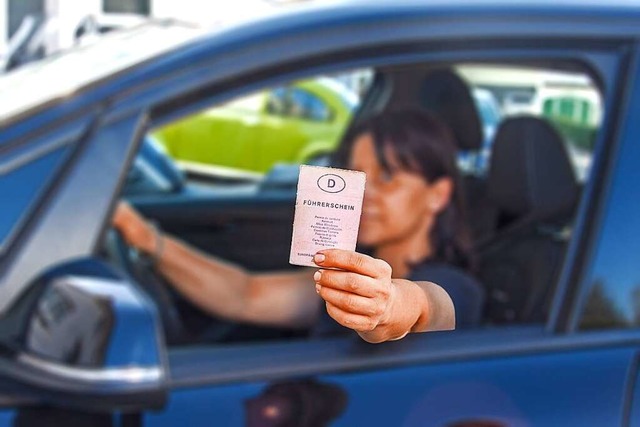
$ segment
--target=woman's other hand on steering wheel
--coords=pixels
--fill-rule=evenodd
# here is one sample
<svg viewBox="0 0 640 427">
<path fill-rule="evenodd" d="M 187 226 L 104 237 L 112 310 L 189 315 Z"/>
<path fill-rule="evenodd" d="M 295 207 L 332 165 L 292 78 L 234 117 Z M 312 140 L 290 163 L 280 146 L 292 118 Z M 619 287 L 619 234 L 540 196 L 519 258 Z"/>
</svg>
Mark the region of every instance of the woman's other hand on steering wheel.
<svg viewBox="0 0 640 427">
<path fill-rule="evenodd" d="M 132 207 L 126 201 L 120 201 L 113 216 L 112 222 L 114 227 L 121 233 L 129 245 L 139 250 L 150 254 L 154 252 L 156 247 L 156 234 L 152 226 Z"/>
</svg>

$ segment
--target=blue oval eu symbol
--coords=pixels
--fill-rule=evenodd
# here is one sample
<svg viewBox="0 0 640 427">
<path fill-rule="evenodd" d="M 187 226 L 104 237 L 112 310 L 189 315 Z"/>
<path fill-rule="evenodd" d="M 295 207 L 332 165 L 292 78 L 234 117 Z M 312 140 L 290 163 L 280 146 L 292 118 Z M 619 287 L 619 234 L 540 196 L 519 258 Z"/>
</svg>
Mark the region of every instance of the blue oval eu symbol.
<svg viewBox="0 0 640 427">
<path fill-rule="evenodd" d="M 325 174 L 320 177 L 317 182 L 318 187 L 322 190 L 329 193 L 338 193 L 342 191 L 346 188 L 346 184 L 345 180 L 341 177 L 337 175 L 333 174 Z"/>
</svg>

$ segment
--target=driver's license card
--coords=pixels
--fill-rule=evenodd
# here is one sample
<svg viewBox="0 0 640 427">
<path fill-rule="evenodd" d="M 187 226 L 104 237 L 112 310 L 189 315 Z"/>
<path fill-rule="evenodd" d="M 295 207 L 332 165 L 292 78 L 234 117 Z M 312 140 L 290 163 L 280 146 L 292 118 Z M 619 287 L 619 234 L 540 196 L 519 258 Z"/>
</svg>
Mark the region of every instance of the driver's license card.
<svg viewBox="0 0 640 427">
<path fill-rule="evenodd" d="M 320 250 L 330 248 L 337 248 L 355 251 L 364 193 L 366 176 L 364 172 L 324 167 L 301 165 L 299 174 L 290 258 L 289 262 L 296 265 L 316 267 L 312 257 Z"/>
</svg>

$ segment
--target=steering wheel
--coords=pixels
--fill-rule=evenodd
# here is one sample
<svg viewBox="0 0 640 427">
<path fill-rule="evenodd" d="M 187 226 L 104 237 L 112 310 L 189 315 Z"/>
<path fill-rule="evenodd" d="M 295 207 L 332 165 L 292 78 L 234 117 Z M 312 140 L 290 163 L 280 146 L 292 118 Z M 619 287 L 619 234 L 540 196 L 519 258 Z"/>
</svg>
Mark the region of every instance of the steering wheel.
<svg viewBox="0 0 640 427">
<path fill-rule="evenodd" d="M 167 343 L 172 344 L 183 342 L 189 337 L 170 290 L 170 286 L 161 275 L 157 272 L 148 258 L 128 244 L 120 232 L 114 228 L 109 228 L 107 232 L 105 242 L 106 256 L 131 277 L 132 281 L 150 297 L 156 305 L 163 325 L 163 329 Z"/>
<path fill-rule="evenodd" d="M 155 303 L 158 309 L 163 326 L 166 341 L 170 345 L 198 342 L 221 342 L 228 338 L 237 325 L 233 322 L 218 318 L 210 314 L 206 314 L 198 308 L 187 302 L 190 307 L 203 318 L 207 319 L 207 326 L 204 331 L 197 333 L 187 326 L 178 307 L 179 298 L 172 289 L 171 285 L 156 269 L 150 259 L 129 245 L 119 231 L 111 227 L 107 232 L 105 248 L 108 258 L 126 272 L 133 280 Z"/>
</svg>

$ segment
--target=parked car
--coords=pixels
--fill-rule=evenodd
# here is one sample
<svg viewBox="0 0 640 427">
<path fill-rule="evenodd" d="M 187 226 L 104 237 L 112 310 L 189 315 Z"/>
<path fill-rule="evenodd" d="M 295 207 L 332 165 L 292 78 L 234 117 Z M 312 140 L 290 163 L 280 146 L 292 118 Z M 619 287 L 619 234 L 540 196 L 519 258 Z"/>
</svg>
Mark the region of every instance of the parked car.
<svg viewBox="0 0 640 427">
<path fill-rule="evenodd" d="M 574 2 L 378 2 L 374 4 L 314 5 L 210 33 L 177 24 L 151 22 L 0 76 L 0 336 L 0 425 L 162 425 L 515 426 L 640 426 L 639 355 L 640 345 L 640 273 L 636 267 L 640 247 L 639 192 L 640 78 L 640 8 L 629 3 L 617 5 Z M 130 249 L 109 225 L 114 206 L 122 196 L 164 229 L 204 251 L 254 271 L 287 270 L 298 166 L 276 165 L 259 178 L 184 175 L 153 137 L 159 129 L 227 101 L 332 73 L 369 66 L 375 76 L 347 127 L 376 112 L 402 107 L 428 108 L 449 125 L 461 151 L 482 149 L 482 125 L 469 88 L 474 82 L 460 79 L 459 64 L 497 67 L 525 67 L 534 73 L 560 69 L 586 78 L 598 93 L 604 120 L 598 122 L 589 175 L 583 184 L 576 181 L 564 140 L 543 116 L 505 118 L 494 135 L 487 176 L 464 175 L 464 186 L 478 257 L 477 276 L 488 294 L 483 324 L 475 329 L 410 335 L 399 341 L 371 346 L 352 333 L 325 336 L 320 329 L 292 330 L 237 324 L 200 312 L 171 291 L 149 260 Z M 272 141 L 274 147 L 245 153 L 260 158 L 282 150 L 283 141 Z M 236 139 L 216 141 L 233 151 Z"/>
<path fill-rule="evenodd" d="M 231 167 L 244 171 L 264 173 L 277 163 L 306 163 L 334 151 L 358 102 L 357 96 L 338 81 L 328 78 L 319 78 L 311 80 L 297 82 L 291 86 L 281 87 L 237 99 L 219 107 L 215 107 L 164 127 L 154 134 L 173 158 L 182 161 L 182 165 L 187 169 L 204 165 Z M 224 173 L 222 168 L 210 168 L 219 173 Z M 251 155 L 260 151 L 260 156 Z"/>
</svg>

